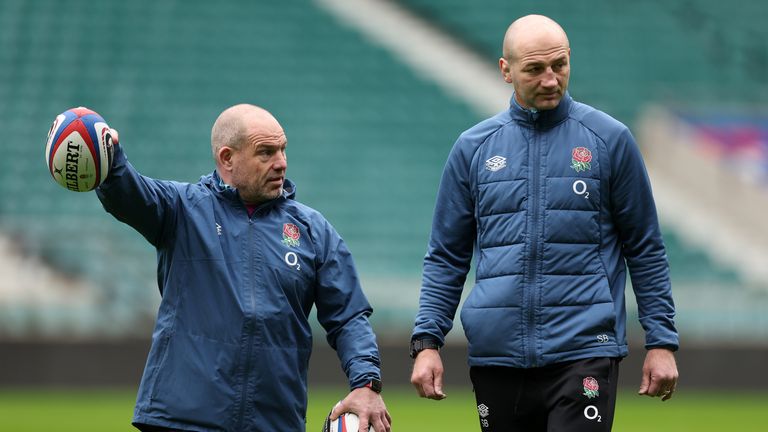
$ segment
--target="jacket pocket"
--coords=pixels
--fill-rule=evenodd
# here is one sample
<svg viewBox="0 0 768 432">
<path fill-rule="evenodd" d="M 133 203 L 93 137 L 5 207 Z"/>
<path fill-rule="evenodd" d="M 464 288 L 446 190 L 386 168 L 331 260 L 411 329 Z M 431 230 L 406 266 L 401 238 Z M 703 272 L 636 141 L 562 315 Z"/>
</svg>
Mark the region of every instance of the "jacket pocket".
<svg viewBox="0 0 768 432">
<path fill-rule="evenodd" d="M 547 325 L 542 326 L 542 339 L 548 341 L 545 351 L 552 353 L 561 353 L 599 347 L 603 345 L 608 346 L 615 346 L 616 342 L 615 328 L 616 320 L 613 301 L 591 304 L 554 306 L 543 308 L 541 320 Z"/>
<path fill-rule="evenodd" d="M 157 376 L 152 393 L 152 417 L 171 418 L 180 423 L 219 429 L 224 426 L 231 414 L 232 407 L 235 402 L 235 382 L 236 373 L 234 360 L 239 347 L 202 337 L 177 331 L 170 340 L 165 357 L 157 370 Z"/>
<path fill-rule="evenodd" d="M 523 326 L 521 324 L 521 308 L 516 306 L 494 307 L 486 307 L 478 308 L 465 305 L 462 309 L 460 317 L 468 343 L 468 350 L 471 362 L 478 361 L 483 362 L 478 358 L 502 357 L 515 359 L 521 357 L 522 337 Z"/>
</svg>

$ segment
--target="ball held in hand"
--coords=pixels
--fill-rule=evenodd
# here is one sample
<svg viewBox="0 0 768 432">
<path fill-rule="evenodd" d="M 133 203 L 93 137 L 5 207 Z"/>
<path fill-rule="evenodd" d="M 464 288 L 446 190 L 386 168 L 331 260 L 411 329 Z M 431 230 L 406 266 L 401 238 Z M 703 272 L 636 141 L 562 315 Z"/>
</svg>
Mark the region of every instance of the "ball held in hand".
<svg viewBox="0 0 768 432">
<path fill-rule="evenodd" d="M 106 179 L 112 164 L 113 152 L 113 145 L 110 127 L 99 114 L 87 108 L 77 107 L 66 111 L 56 117 L 49 131 L 45 153 L 47 167 L 54 180 L 60 185 L 71 191 L 82 192 L 93 190 Z"/>
<path fill-rule="evenodd" d="M 330 416 L 326 418 L 323 427 L 323 432 L 358 432 L 359 426 L 359 419 L 357 415 L 353 413 L 343 413 L 334 421 L 330 421 Z M 369 426 L 368 431 L 373 432 L 374 430 L 373 426 Z"/>
</svg>

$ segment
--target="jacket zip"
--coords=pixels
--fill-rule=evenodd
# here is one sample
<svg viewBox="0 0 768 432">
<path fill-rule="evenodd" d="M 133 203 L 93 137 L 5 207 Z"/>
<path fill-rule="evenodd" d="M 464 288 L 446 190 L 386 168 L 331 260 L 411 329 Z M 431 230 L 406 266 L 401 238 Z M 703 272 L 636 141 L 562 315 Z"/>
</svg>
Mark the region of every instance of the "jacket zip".
<svg viewBox="0 0 768 432">
<path fill-rule="evenodd" d="M 253 349 L 253 340 L 255 336 L 255 328 L 256 324 L 255 319 L 255 288 L 252 283 L 252 291 L 249 297 L 248 312 L 245 316 L 245 330 L 248 334 L 246 348 L 246 355 L 244 364 L 243 383 L 240 398 L 240 404 L 237 424 L 238 424 L 237 430 L 243 430 L 243 424 L 245 417 L 245 411 L 248 401 L 249 372 L 251 369 L 251 361 Z M 246 246 L 249 252 L 249 259 L 246 265 L 250 267 L 251 276 L 250 281 L 255 281 L 256 270 L 255 265 L 254 248 L 250 244 Z M 249 234 L 248 238 L 251 239 L 254 235 L 254 230 L 253 219 L 249 217 Z M 254 247 L 257 242 L 253 242 Z"/>
<path fill-rule="evenodd" d="M 528 115 L 534 126 L 532 157 L 533 165 L 533 191 L 531 203 L 532 207 L 531 228 L 530 232 L 531 236 L 531 251 L 529 259 L 528 272 L 529 283 L 527 285 L 526 295 L 527 345 L 527 361 L 530 367 L 536 367 L 537 362 L 536 355 L 536 347 L 535 332 L 536 328 L 535 317 L 535 301 L 537 288 L 537 263 L 539 240 L 539 218 L 540 196 L 540 175 L 541 153 L 540 139 L 537 128 L 536 121 L 536 114 L 532 113 Z"/>
</svg>

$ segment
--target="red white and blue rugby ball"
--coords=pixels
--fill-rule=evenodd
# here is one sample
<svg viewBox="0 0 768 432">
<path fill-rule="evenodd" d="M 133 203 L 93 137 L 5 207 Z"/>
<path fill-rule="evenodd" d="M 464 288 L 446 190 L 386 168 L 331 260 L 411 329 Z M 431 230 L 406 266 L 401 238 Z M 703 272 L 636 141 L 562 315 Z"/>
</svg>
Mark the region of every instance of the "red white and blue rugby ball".
<svg viewBox="0 0 768 432">
<path fill-rule="evenodd" d="M 330 418 L 326 418 L 323 428 L 323 432 L 358 432 L 359 426 L 359 419 L 357 415 L 353 413 L 342 413 L 335 421 L 331 421 Z M 369 426 L 368 431 L 370 432 L 374 432 L 373 426 Z"/>
<path fill-rule="evenodd" d="M 113 150 L 111 130 L 103 118 L 97 113 L 87 108 L 77 107 L 66 111 L 56 117 L 49 131 L 45 153 L 46 161 L 50 174 L 57 183 L 71 191 L 82 192 L 93 190 L 106 179 L 112 164 Z"/>
</svg>

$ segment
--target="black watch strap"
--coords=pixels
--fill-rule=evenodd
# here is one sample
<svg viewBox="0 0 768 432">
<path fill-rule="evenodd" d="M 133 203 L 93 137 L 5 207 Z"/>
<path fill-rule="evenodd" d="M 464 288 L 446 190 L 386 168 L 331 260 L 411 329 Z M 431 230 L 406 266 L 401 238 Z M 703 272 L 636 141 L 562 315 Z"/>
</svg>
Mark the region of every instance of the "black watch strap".
<svg viewBox="0 0 768 432">
<path fill-rule="evenodd" d="M 422 351 L 425 349 L 435 349 L 439 350 L 440 346 L 436 340 L 432 339 L 415 339 L 411 340 L 410 347 L 410 357 L 413 359 Z"/>
<path fill-rule="evenodd" d="M 364 386 L 366 387 L 377 393 L 381 393 L 383 388 L 382 381 L 378 379 L 372 379 Z"/>
</svg>

